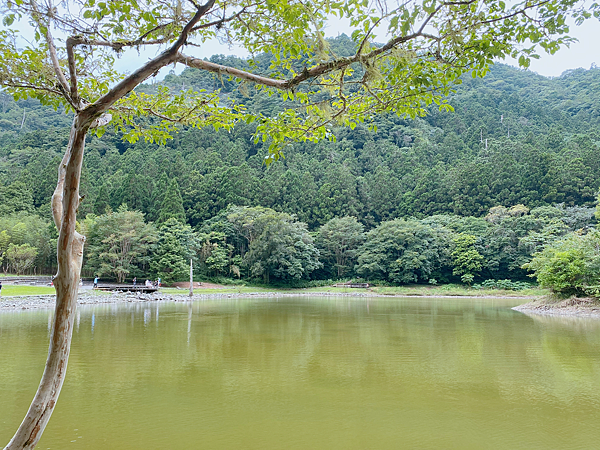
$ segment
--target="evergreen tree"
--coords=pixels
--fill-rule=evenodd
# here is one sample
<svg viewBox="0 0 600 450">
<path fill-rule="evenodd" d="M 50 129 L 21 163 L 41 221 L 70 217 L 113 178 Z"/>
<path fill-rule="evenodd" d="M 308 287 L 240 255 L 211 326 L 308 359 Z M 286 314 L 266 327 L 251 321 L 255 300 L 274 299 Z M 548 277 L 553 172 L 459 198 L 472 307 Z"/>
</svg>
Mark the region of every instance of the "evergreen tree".
<svg viewBox="0 0 600 450">
<path fill-rule="evenodd" d="M 169 219 L 173 218 L 182 223 L 186 223 L 186 217 L 182 198 L 177 180 L 173 177 L 169 182 L 165 195 L 162 202 L 158 219 L 158 223 L 164 223 Z"/>
<path fill-rule="evenodd" d="M 164 170 L 156 183 L 152 192 L 149 210 L 148 215 L 148 220 L 156 222 L 159 218 L 162 206 L 164 196 L 167 190 L 169 183 L 169 178 Z"/>
<path fill-rule="evenodd" d="M 96 198 L 94 205 L 94 213 L 98 215 L 107 214 L 110 209 L 109 204 L 110 196 L 109 198 L 108 188 L 106 184 L 107 183 L 103 183 L 97 193 Z"/>
<path fill-rule="evenodd" d="M 161 278 L 166 283 L 170 283 L 186 275 L 189 268 L 189 262 L 193 257 L 198 246 L 197 237 L 189 225 L 185 225 L 174 218 L 170 218 L 160 227 L 157 247 L 154 252 L 152 261 L 150 265 L 151 270 L 156 276 Z"/>
<path fill-rule="evenodd" d="M 16 181 L 6 187 L 0 186 L 0 215 L 7 215 L 21 211 L 32 212 L 34 208 L 32 191 L 28 185 L 21 181 Z"/>
</svg>

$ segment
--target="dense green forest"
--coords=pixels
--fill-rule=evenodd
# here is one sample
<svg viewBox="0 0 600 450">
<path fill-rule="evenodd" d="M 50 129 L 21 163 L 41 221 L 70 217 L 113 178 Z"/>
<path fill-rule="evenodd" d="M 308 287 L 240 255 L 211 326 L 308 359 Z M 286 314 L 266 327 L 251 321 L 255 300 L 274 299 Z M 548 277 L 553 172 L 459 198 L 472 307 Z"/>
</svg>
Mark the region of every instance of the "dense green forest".
<svg viewBox="0 0 600 450">
<path fill-rule="evenodd" d="M 527 273 L 522 267 L 547 241 L 595 224 L 594 210 L 600 177 L 600 68 L 572 70 L 555 79 L 497 64 L 484 79 L 465 77 L 450 99 L 454 113 L 431 108 L 428 115 L 412 119 L 392 115 L 376 117 L 371 130 L 365 125 L 334 130 L 335 140 L 289 145 L 282 160 L 267 166 L 264 162 L 269 142 L 254 142 L 255 124 L 240 123 L 230 132 L 211 129 L 184 129 L 163 145 L 143 141 L 129 142 L 118 132 L 108 129 L 102 137 L 89 137 L 86 149 L 81 190 L 85 197 L 79 211 L 82 226 L 88 226 L 89 257 L 84 273 L 101 272 L 118 279 L 150 273 L 176 278 L 185 260 L 197 258 L 206 275 L 257 277 L 265 281 L 354 277 L 398 283 L 463 280 L 524 279 Z M 8 246 L 32 246 L 38 250 L 28 270 L 52 271 L 54 228 L 50 223 L 49 201 L 56 183 L 56 170 L 68 140 L 69 116 L 29 100 L 16 102 L 0 93 L 0 233 L 0 261 L 8 271 Z M 281 101 L 246 85 L 188 68 L 181 75 L 169 74 L 162 83 L 183 89 L 219 91 L 223 97 L 267 114 L 277 114 Z M 119 220 L 131 224 L 136 221 L 151 227 L 143 247 L 127 269 L 99 245 Z M 346 225 L 354 239 L 343 256 L 326 238 L 327 232 Z M 350 52 L 351 41 L 343 35 L 332 42 L 339 53 Z M 245 60 L 217 55 L 210 60 L 245 67 Z M 267 71 L 268 57 L 256 60 Z M 142 90 L 158 89 L 156 84 L 141 86 Z M 469 263 L 461 252 L 475 257 Z M 299 245 L 295 252 L 284 250 Z M 160 252 L 164 262 L 156 262 Z M 177 253 L 177 261 L 167 258 Z"/>
</svg>

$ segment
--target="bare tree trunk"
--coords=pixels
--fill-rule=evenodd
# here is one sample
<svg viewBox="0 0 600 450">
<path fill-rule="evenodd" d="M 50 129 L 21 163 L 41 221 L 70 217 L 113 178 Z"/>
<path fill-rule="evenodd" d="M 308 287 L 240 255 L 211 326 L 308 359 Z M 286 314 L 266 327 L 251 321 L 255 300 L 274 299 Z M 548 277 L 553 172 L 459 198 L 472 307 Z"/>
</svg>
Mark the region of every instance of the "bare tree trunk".
<svg viewBox="0 0 600 450">
<path fill-rule="evenodd" d="M 58 183 L 52 199 L 52 211 L 55 224 L 60 231 L 57 247 L 58 270 L 54 282 L 57 294 L 54 320 L 47 361 L 41 382 L 26 416 L 5 450 L 33 449 L 40 439 L 53 411 L 65 378 L 73 328 L 85 238 L 75 231 L 76 215 L 79 204 L 79 186 L 86 134 L 90 127 L 104 125 L 110 121 L 110 114 L 105 114 L 112 105 L 161 68 L 179 59 L 179 51 L 186 42 L 188 35 L 201 18 L 213 7 L 215 0 L 208 0 L 205 5 L 197 6 L 197 11 L 185 26 L 176 42 L 169 48 L 118 83 L 94 103 L 86 106 L 78 102 L 76 71 L 74 66 L 70 68 L 70 85 L 61 69 L 54 44 L 48 28 L 46 32 L 50 56 L 59 82 L 69 103 L 78 105 L 81 109 L 75 116 L 67 149 L 58 171 Z"/>
<path fill-rule="evenodd" d="M 44 372 L 40 384 L 26 416 L 5 450 L 24 449 L 33 449 L 40 439 L 53 411 L 65 378 L 73 329 L 85 237 L 76 232 L 75 227 L 77 209 L 79 205 L 79 185 L 86 134 L 90 126 L 91 118 L 87 115 L 78 114 L 75 118 L 72 126 L 69 144 L 58 171 L 58 183 L 52 199 L 52 212 L 56 226 L 60 229 L 57 250 L 58 271 L 54 280 L 57 296 L 48 356 Z"/>
</svg>

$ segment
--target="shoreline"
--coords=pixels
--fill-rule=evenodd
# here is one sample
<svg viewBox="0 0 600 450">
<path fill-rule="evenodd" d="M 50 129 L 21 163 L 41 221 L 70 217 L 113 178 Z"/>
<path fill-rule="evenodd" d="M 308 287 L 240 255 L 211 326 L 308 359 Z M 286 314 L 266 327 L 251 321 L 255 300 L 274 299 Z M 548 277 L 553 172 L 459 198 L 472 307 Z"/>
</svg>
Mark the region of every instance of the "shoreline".
<svg viewBox="0 0 600 450">
<path fill-rule="evenodd" d="M 181 302 L 238 298 L 314 297 L 344 297 L 367 298 L 437 298 L 460 299 L 502 299 L 531 300 L 536 297 L 526 296 L 521 297 L 511 296 L 488 296 L 434 295 L 400 295 L 378 294 L 370 292 L 287 292 L 272 291 L 268 292 L 244 293 L 222 293 L 196 294 L 191 298 L 186 294 L 164 294 L 160 293 L 148 294 L 126 293 L 112 293 L 108 295 L 98 295 L 78 294 L 78 306 L 105 304 L 134 303 L 145 303 L 163 301 Z M 0 311 L 15 311 L 49 309 L 55 308 L 55 294 L 46 295 L 22 296 L 0 297 Z"/>
</svg>

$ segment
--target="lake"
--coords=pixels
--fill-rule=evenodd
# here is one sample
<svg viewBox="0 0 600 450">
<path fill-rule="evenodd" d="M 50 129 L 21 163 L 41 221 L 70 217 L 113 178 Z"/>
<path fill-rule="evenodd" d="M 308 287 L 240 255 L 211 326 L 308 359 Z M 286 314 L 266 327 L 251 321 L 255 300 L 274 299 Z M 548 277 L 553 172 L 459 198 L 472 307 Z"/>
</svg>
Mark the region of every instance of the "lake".
<svg viewBox="0 0 600 450">
<path fill-rule="evenodd" d="M 327 298 L 289 297 L 277 299 L 233 299 L 187 303 L 160 302 L 79 307 L 67 378 L 53 416 L 39 445 L 38 449 L 219 449 L 261 449 L 591 449 L 600 446 L 600 320 L 568 317 L 528 317 L 509 308 L 523 301 L 491 299 L 404 299 L 331 297 Z M 46 311 L 0 312 L 0 447 L 6 444 L 24 416 L 42 375 L 52 312 Z"/>
</svg>

